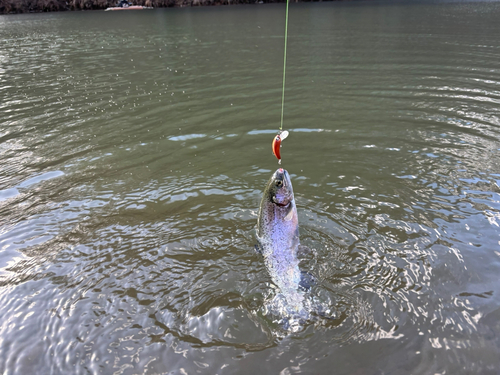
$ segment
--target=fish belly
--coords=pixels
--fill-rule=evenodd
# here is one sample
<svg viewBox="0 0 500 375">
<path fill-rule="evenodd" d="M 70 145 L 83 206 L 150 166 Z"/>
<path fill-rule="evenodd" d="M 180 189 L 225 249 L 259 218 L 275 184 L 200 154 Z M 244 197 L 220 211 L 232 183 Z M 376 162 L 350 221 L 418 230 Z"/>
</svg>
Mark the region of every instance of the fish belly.
<svg viewBox="0 0 500 375">
<path fill-rule="evenodd" d="M 278 288 L 282 296 L 286 302 L 286 307 L 287 313 L 303 315 L 305 313 L 304 308 L 304 293 L 298 288 L 301 280 L 301 273 L 299 267 L 299 262 L 295 255 L 294 249 L 273 248 L 273 252 L 266 257 L 266 266 L 273 281 Z"/>
</svg>

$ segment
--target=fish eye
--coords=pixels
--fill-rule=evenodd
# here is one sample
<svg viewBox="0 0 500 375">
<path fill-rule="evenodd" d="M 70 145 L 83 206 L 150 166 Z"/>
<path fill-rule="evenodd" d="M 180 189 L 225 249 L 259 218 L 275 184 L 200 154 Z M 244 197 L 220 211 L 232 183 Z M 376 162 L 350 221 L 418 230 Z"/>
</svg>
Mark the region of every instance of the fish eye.
<svg viewBox="0 0 500 375">
<path fill-rule="evenodd" d="M 283 184 L 284 183 L 280 180 L 277 180 L 275 184 L 276 184 L 277 187 L 281 187 Z"/>
</svg>

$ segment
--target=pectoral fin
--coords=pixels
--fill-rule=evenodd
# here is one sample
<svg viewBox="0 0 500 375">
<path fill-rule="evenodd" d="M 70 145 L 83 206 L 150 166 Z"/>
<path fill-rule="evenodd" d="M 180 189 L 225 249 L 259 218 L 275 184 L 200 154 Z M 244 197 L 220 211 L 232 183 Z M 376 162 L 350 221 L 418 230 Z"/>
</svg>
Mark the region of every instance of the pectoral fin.
<svg viewBox="0 0 500 375">
<path fill-rule="evenodd" d="M 289 205 L 288 211 L 284 219 L 286 221 L 290 221 L 293 217 L 293 216 L 295 209 L 295 202 L 296 201 L 292 200 Z"/>
<path fill-rule="evenodd" d="M 255 244 L 254 246 L 254 250 L 261 255 L 262 255 L 262 250 L 260 245 L 259 244 Z"/>
</svg>

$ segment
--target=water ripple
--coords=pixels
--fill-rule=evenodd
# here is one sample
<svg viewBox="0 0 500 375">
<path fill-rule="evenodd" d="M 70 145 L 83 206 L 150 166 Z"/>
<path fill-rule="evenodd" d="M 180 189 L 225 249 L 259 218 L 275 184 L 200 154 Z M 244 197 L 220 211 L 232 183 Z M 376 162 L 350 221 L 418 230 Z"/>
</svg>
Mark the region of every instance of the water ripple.
<svg viewBox="0 0 500 375">
<path fill-rule="evenodd" d="M 278 165 L 268 146 L 279 125 L 282 55 L 282 6 L 181 9 L 135 13 L 74 12 L 1 16 L 0 100 L 0 303 L 3 313 L 0 328 L 0 372 L 11 373 L 221 373 L 326 373 L 335 365 L 336 373 L 483 373 L 498 367 L 500 303 L 498 297 L 500 203 L 499 132 L 498 8 L 494 2 L 445 4 L 319 3 L 292 6 L 284 124 L 290 134 L 282 148 L 283 162 L 293 180 L 303 248 L 301 266 L 317 280 L 309 295 L 327 311 L 292 334 L 281 328 L 270 304 L 276 293 L 261 256 L 254 251 L 257 210 L 265 182 Z"/>
</svg>

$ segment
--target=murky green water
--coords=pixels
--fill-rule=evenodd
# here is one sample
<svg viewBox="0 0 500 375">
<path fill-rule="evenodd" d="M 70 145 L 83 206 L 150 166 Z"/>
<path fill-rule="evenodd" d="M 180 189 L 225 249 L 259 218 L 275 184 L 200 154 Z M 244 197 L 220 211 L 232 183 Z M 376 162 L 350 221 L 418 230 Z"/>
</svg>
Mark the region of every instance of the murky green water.
<svg viewBox="0 0 500 375">
<path fill-rule="evenodd" d="M 465 1 L 440 3 L 392 3 L 370 2 L 291 4 L 285 122 L 290 134 L 282 149 L 283 165 L 292 175 L 303 243 L 313 250 L 302 265 L 317 277 L 320 291 L 337 318 L 308 324 L 303 331 L 288 335 L 262 312 L 274 291 L 261 257 L 254 251 L 256 215 L 264 184 L 278 165 L 271 152 L 271 142 L 280 122 L 284 5 L 240 6 L 108 13 L 92 12 L 0 16 L 0 373 L 5 374 L 272 374 L 499 374 L 500 365 L 500 2 Z"/>
</svg>

